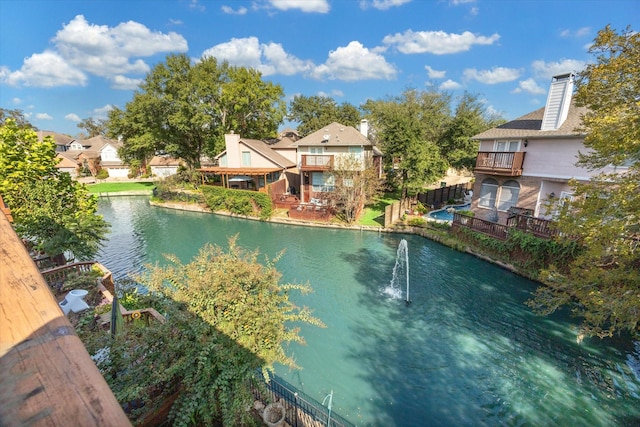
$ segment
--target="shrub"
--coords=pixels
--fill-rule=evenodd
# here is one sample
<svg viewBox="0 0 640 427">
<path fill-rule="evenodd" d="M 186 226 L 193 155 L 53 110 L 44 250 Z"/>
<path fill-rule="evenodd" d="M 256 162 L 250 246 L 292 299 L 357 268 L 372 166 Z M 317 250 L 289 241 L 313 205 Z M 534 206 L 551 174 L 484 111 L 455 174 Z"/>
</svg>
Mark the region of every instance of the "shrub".
<svg viewBox="0 0 640 427">
<path fill-rule="evenodd" d="M 408 225 L 418 227 L 425 227 L 427 222 L 424 218 L 420 217 L 413 217 L 408 220 Z"/>
<path fill-rule="evenodd" d="M 270 218 L 273 211 L 271 199 L 267 194 L 253 191 L 227 189 L 219 187 L 211 187 L 207 186 L 201 188 L 205 203 L 212 211 L 226 211 L 240 215 L 252 215 L 264 220 Z"/>
<path fill-rule="evenodd" d="M 105 169 L 100 169 L 96 175 L 96 179 L 103 180 L 109 177 L 109 174 L 107 170 Z"/>
</svg>

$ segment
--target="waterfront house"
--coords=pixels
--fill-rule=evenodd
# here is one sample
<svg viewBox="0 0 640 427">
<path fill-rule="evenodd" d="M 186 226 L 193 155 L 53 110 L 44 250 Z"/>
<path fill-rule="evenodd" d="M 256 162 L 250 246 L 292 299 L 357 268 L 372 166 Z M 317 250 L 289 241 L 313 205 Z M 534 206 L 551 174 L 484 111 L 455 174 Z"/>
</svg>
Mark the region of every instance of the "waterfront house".
<svg viewBox="0 0 640 427">
<path fill-rule="evenodd" d="M 569 184 L 570 179 L 585 181 L 604 170 L 592 171 L 576 165 L 579 152 L 585 152 L 584 135 L 579 129 L 585 109 L 576 106 L 572 100 L 574 84 L 574 73 L 553 76 L 545 107 L 474 136 L 479 142 L 479 150 L 474 171 L 475 181 L 471 208 L 477 218 L 503 223 L 515 212 L 524 212 L 536 218 L 551 219 L 554 215 L 554 206 L 572 197 L 572 189 Z M 551 204 L 551 209 L 546 208 L 548 200 Z M 607 172 L 614 171 L 610 167 Z"/>
<path fill-rule="evenodd" d="M 118 151 L 122 146 L 122 142 L 112 140 L 101 135 L 99 135 L 86 140 L 79 140 L 71 139 L 64 145 L 64 149 L 58 145 L 57 152 L 57 156 L 60 160 L 57 166 L 61 171 L 68 172 L 73 176 L 76 176 L 78 171 L 89 171 L 93 176 L 101 169 L 106 169 L 110 177 L 121 178 L 126 178 L 130 168 L 119 158 Z"/>
<path fill-rule="evenodd" d="M 298 193 L 302 202 L 323 201 L 327 199 L 327 193 L 334 191 L 334 178 L 331 171 L 343 158 L 351 157 L 360 162 L 358 167 L 364 168 L 369 159 L 372 163 L 379 160 L 379 152 L 374 150 L 374 146 L 367 138 L 368 127 L 365 119 L 360 124 L 360 130 L 335 122 L 321 128 L 294 143 L 297 148 L 297 162 L 300 175 L 300 185 Z"/>
<path fill-rule="evenodd" d="M 197 170 L 206 176 L 213 177 L 215 181 L 226 188 L 230 188 L 266 191 L 266 185 L 282 180 L 284 189 L 290 187 L 289 179 L 296 174 L 292 172 L 296 166 L 295 162 L 274 150 L 265 141 L 243 138 L 238 133 L 225 134 L 225 150 L 217 155 L 214 159 L 216 166 L 203 167 Z"/>
</svg>

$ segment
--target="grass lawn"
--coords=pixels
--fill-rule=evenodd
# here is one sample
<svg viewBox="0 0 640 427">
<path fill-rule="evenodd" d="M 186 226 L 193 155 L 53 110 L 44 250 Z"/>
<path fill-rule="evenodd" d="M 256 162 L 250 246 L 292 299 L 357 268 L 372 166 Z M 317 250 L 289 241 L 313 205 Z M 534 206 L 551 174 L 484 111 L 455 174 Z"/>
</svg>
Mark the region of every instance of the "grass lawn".
<svg viewBox="0 0 640 427">
<path fill-rule="evenodd" d="M 106 193 L 128 191 L 151 191 L 156 185 L 152 182 L 107 182 L 103 183 L 91 184 L 87 185 L 88 191 L 91 193 Z"/>
<path fill-rule="evenodd" d="M 365 206 L 364 211 L 357 224 L 368 226 L 384 226 L 384 215 L 385 207 L 400 199 L 399 198 L 399 194 L 393 193 L 387 193 L 382 196 L 375 199 L 375 203 L 370 205 Z"/>
</svg>

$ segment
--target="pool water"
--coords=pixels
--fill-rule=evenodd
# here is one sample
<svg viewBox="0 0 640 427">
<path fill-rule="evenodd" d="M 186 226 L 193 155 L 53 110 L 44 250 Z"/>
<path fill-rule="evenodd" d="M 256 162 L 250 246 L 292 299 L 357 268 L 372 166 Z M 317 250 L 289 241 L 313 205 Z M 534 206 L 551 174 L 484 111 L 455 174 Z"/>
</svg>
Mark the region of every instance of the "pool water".
<svg viewBox="0 0 640 427">
<path fill-rule="evenodd" d="M 456 211 L 469 210 L 470 204 L 468 203 L 463 205 L 448 205 L 441 209 L 430 212 L 426 215 L 429 219 L 437 220 L 442 221 L 453 221 L 453 213 L 447 210 L 453 207 Z"/>
<path fill-rule="evenodd" d="M 119 278 L 144 268 L 144 263 L 165 262 L 162 255 L 171 252 L 187 263 L 206 242 L 226 247 L 229 236 L 238 235 L 238 244 L 272 257 L 286 249 L 276 267 L 283 274 L 282 282 L 309 283 L 315 292 L 307 295 L 290 294 L 298 305 L 311 307 L 328 328 L 301 325 L 301 333 L 307 345 L 292 344 L 286 349 L 303 369 L 294 371 L 281 366 L 276 369 L 281 377 L 320 402 L 333 390 L 332 411 L 360 426 L 558 426 L 562 425 L 615 426 L 640 425 L 640 345 L 623 336 L 608 340 L 586 339 L 580 344 L 576 342 L 576 323 L 566 312 L 538 318 L 525 304 L 538 284 L 490 264 L 418 236 L 294 226 L 150 207 L 146 198 L 116 197 L 100 200 L 99 211 L 112 226 L 111 233 L 98 259 Z M 404 304 L 406 280 L 399 284 L 390 283 L 402 239 L 407 243 L 411 305 Z"/>
</svg>

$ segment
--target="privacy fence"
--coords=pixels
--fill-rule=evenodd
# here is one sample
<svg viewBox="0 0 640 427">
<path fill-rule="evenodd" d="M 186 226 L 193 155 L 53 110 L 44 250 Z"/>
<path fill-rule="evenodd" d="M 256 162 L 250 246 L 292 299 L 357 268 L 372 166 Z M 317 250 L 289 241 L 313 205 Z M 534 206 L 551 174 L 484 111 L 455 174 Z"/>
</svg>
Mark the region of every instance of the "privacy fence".
<svg viewBox="0 0 640 427">
<path fill-rule="evenodd" d="M 463 199 L 466 193 L 473 188 L 473 183 L 466 183 L 443 187 L 418 194 L 417 199 L 425 206 L 429 206 L 440 207 L 440 205 L 445 204 L 451 200 Z"/>
</svg>

